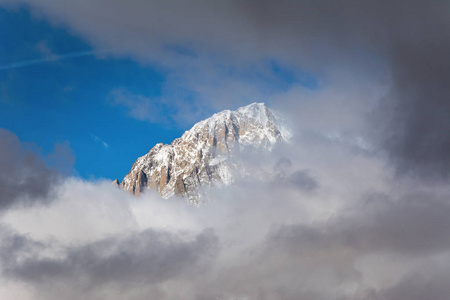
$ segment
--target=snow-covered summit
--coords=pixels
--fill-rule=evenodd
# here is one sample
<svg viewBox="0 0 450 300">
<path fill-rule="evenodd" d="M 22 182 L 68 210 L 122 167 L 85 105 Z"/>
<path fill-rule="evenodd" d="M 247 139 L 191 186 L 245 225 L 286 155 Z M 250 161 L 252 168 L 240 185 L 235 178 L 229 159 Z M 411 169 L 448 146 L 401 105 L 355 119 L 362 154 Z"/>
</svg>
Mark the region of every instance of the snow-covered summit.
<svg viewBox="0 0 450 300">
<path fill-rule="evenodd" d="M 120 185 L 124 189 L 137 195 L 147 188 L 155 189 L 165 198 L 175 195 L 187 196 L 190 201 L 198 201 L 204 187 L 219 184 L 231 184 L 235 179 L 237 166 L 233 158 L 240 152 L 255 148 L 270 151 L 274 144 L 280 141 L 285 141 L 289 139 L 290 133 L 283 124 L 282 119 L 278 117 L 263 103 L 253 103 L 233 111 L 225 110 L 215 114 L 209 118 L 199 122 L 169 145 L 157 144 L 145 155 L 137 159 L 129 173 L 125 177 Z"/>
</svg>

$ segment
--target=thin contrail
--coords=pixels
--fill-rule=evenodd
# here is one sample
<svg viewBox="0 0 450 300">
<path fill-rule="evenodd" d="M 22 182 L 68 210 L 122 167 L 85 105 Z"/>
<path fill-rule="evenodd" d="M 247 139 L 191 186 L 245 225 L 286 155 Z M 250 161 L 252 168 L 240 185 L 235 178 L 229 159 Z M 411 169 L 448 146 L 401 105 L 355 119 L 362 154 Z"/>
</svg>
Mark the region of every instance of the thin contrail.
<svg viewBox="0 0 450 300">
<path fill-rule="evenodd" d="M 53 62 L 67 59 L 85 56 L 89 56 L 100 53 L 97 51 L 83 51 L 81 52 L 75 52 L 61 55 L 57 55 L 53 57 L 35 59 L 31 60 L 22 61 L 0 66 L 0 71 L 4 70 L 8 70 L 18 68 L 30 66 L 49 62 Z"/>
<path fill-rule="evenodd" d="M 93 141 L 97 142 L 101 144 L 106 148 L 104 149 L 109 149 L 110 147 L 111 146 L 99 137 L 91 133 L 90 134 L 90 135 Z"/>
</svg>

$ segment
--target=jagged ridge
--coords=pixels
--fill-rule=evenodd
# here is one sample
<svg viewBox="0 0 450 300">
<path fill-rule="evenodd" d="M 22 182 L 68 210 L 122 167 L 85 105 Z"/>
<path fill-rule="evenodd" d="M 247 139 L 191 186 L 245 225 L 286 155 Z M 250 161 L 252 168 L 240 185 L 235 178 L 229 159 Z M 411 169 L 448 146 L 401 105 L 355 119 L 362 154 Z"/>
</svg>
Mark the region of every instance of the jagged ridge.
<svg viewBox="0 0 450 300">
<path fill-rule="evenodd" d="M 270 150 L 275 143 L 288 140 L 290 134 L 282 124 L 281 120 L 262 103 L 255 103 L 240 108 L 235 111 L 226 110 L 215 114 L 211 117 L 196 124 L 179 138 L 175 139 L 170 145 L 157 144 L 145 155 L 137 159 L 130 171 L 119 185 L 125 190 L 138 195 L 146 189 L 150 188 L 160 193 L 165 199 L 174 195 L 187 196 L 191 202 L 198 202 L 204 192 L 203 187 L 219 184 L 229 184 L 234 181 L 237 166 L 232 158 L 242 151 L 251 148 Z"/>
</svg>

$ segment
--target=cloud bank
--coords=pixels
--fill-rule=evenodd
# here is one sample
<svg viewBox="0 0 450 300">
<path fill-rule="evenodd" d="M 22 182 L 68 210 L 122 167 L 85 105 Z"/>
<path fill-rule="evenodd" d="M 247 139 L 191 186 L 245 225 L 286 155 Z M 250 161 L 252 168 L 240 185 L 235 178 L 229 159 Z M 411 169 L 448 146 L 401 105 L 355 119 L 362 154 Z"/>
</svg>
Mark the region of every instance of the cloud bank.
<svg viewBox="0 0 450 300">
<path fill-rule="evenodd" d="M 54 152 L 48 155 L 47 162 L 44 159 L 35 149 L 35 145 L 29 144 L 24 144 L 18 139 L 16 135 L 7 130 L 0 128 L 0 212 L 13 206 L 20 205 L 31 205 L 36 202 L 46 202 L 50 200 L 53 186 L 61 180 L 63 175 L 67 170 L 72 168 L 73 160 L 69 144 L 56 144 Z"/>
<path fill-rule="evenodd" d="M 90 182 L 69 177 L 51 185 L 54 191 L 51 202 L 22 207 L 4 207 L 0 227 L 1 243 L 0 260 L 2 284 L 0 297 L 11 299 L 253 299 L 422 299 L 433 294 L 433 299 L 446 299 L 449 291 L 445 280 L 450 264 L 449 248 L 450 244 L 449 198 L 450 190 L 444 185 L 431 187 L 417 182 L 399 181 L 380 158 L 352 143 L 347 143 L 333 137 L 303 134 L 290 145 L 281 145 L 269 155 L 255 161 L 283 170 L 284 176 L 271 181 L 243 180 L 232 186 L 211 190 L 213 201 L 201 207 L 190 206 L 182 199 L 165 200 L 150 191 L 137 198 L 121 191 L 109 182 Z"/>
</svg>

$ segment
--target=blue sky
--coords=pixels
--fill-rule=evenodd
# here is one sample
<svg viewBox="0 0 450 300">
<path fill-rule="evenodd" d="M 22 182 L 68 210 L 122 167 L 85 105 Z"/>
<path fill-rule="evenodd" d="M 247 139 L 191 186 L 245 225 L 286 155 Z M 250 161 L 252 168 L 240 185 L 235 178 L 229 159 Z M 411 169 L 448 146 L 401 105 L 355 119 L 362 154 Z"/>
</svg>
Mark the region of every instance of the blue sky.
<svg viewBox="0 0 450 300">
<path fill-rule="evenodd" d="M 129 59 L 100 58 L 89 54 L 47 61 L 45 50 L 58 54 L 95 52 L 84 42 L 63 29 L 53 27 L 45 21 L 33 19 L 26 9 L 16 12 L 0 11 L 0 27 L 11 29 L 0 33 L 0 64 L 3 68 L 0 72 L 1 93 L 0 98 L 0 126 L 14 132 L 22 141 L 36 143 L 44 153 L 52 152 L 55 144 L 68 141 L 76 157 L 75 168 L 76 175 L 86 178 L 108 177 L 112 178 L 124 176 L 136 158 L 144 154 L 157 142 L 169 142 L 184 132 L 180 127 L 155 124 L 129 117 L 120 106 L 111 105 L 109 100 L 111 90 L 118 87 L 125 87 L 134 93 L 143 93 L 149 97 L 158 95 L 164 78 L 163 74 L 152 68 L 143 66 Z M 13 65 L 24 61 L 23 66 Z"/>
<path fill-rule="evenodd" d="M 12 10 L 0 9 L 0 27 L 7 30 L 0 30 L 0 126 L 14 133 L 24 142 L 34 143 L 44 157 L 52 152 L 56 144 L 69 145 L 75 157 L 74 175 L 89 179 L 104 178 L 123 178 L 137 157 L 144 154 L 158 142 L 170 143 L 197 121 L 207 117 L 218 109 L 232 109 L 252 101 L 270 101 L 270 99 L 241 99 L 228 103 L 213 104 L 203 97 L 191 86 L 178 83 L 175 75 L 161 64 L 143 62 L 133 56 L 115 55 L 91 46 L 90 42 L 68 30 L 66 26 L 50 22 L 38 15 L 32 14 L 26 6 Z M 259 65 L 252 65 L 244 70 L 227 66 L 213 59 L 213 64 L 228 77 L 239 81 L 246 82 L 264 96 L 289 89 L 296 82 L 310 89 L 317 89 L 317 80 L 306 72 L 293 68 L 274 59 L 264 58 Z M 196 59 L 195 49 L 180 44 L 166 48 L 180 56 Z M 210 90 L 221 84 L 222 78 L 210 78 L 206 76 Z M 184 116 L 180 117 L 185 107 L 189 107 Z M 201 76 L 198 71 L 191 76 Z"/>
</svg>

